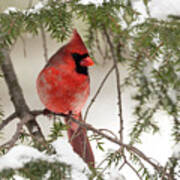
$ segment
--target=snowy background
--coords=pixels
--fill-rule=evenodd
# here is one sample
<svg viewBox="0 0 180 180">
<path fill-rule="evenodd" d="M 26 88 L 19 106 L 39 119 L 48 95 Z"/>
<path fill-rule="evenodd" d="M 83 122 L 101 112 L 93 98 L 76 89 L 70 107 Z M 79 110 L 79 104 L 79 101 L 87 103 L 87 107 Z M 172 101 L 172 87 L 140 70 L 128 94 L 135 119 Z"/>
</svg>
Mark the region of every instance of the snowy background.
<svg viewBox="0 0 180 180">
<path fill-rule="evenodd" d="M 24 94 L 29 106 L 33 109 L 42 109 L 43 107 L 37 95 L 35 84 L 38 73 L 43 67 L 45 63 L 43 55 L 42 43 L 41 42 L 41 37 L 33 37 L 27 35 L 25 39 L 25 44 L 23 44 L 22 40 L 18 40 L 14 47 L 11 55 L 19 81 L 23 89 Z M 111 74 L 99 97 L 98 97 L 89 114 L 87 121 L 95 127 L 98 128 L 106 128 L 111 130 L 117 134 L 119 129 L 119 122 L 117 105 L 116 90 L 111 87 L 115 87 L 115 78 L 114 74 Z M 164 112 L 159 112 L 156 116 L 157 120 L 159 120 L 161 129 L 159 133 L 153 136 L 147 134 L 143 134 L 142 139 L 143 139 L 143 143 L 137 146 L 139 148 L 148 156 L 158 160 L 162 165 L 166 162 L 168 157 L 173 153 L 173 149 L 176 149 L 175 156 L 179 156 L 179 146 L 174 147 L 172 139 L 170 137 L 171 124 L 169 122 L 169 118 Z M 180 15 L 180 0 L 151 0 L 148 6 L 149 7 L 151 16 L 162 19 L 166 19 L 169 14 Z M 23 151 L 27 157 L 27 160 L 31 158 L 28 154 L 33 154 L 33 156 L 38 156 L 44 158 L 50 158 L 32 148 L 20 146 L 11 150 L 8 154 L 0 159 L 0 170 L 8 165 L 10 160 L 12 166 L 16 165 L 21 166 L 23 162 L 18 161 Z M 123 114 L 125 121 L 125 140 L 128 140 L 128 133 L 130 132 L 131 124 L 133 120 L 133 116 L 131 115 L 132 109 L 134 105 L 131 100 L 132 88 L 123 92 Z M 91 95 L 89 99 L 90 100 L 97 89 L 105 74 L 111 66 L 111 62 L 100 66 L 96 65 L 90 68 L 91 86 Z M 10 101 L 5 83 L 1 80 L 1 86 L 0 90 L 1 102 L 6 116 L 13 112 L 13 107 Z M 133 3 L 133 7 L 142 13 L 141 22 L 144 21 L 147 16 L 144 5 L 142 1 L 134 0 Z M 5 139 L 1 139 L 0 145 L 8 139 L 10 138 L 16 126 L 16 122 L 15 121 L 4 130 Z M 49 134 L 49 128 L 53 124 L 49 120 L 42 116 L 39 120 L 44 133 Z M 50 57 L 61 45 L 56 43 L 56 42 L 48 37 L 48 53 Z M 64 152 L 57 152 L 61 154 L 68 151 L 74 159 L 78 157 L 71 152 L 71 148 L 64 139 L 56 141 L 54 145 L 57 150 L 58 151 L 56 143 L 64 144 L 66 150 Z M 95 152 L 95 157 L 97 164 L 103 159 L 104 153 L 96 149 L 96 143 L 92 141 L 92 145 Z M 121 172 L 126 178 L 128 180 L 132 179 L 136 180 L 134 173 L 127 168 L 124 168 Z M 116 149 L 117 146 L 105 140 L 104 139 L 105 144 L 104 147 L 106 152 L 112 149 Z M 113 179 L 120 179 L 120 177 L 116 170 L 108 170 L 112 172 L 108 178 Z M 126 76 L 126 67 L 120 67 L 120 72 L 122 79 Z M 82 167 L 78 167 L 77 164 L 73 164 L 76 173 L 79 173 L 79 169 L 86 167 L 86 165 L 82 163 Z M 102 1 L 89 0 L 82 0 L 82 3 L 94 2 L 100 5 Z M 78 31 L 83 32 L 83 26 L 79 25 L 77 27 Z M 24 46 L 27 51 L 27 55 L 24 57 Z M 66 159 L 70 164 L 73 163 L 70 159 Z M 41 7 L 40 3 L 36 10 Z M 81 161 L 79 158 L 77 162 Z M 8 13 L 7 9 L 5 13 Z M 85 105 L 87 106 L 89 102 Z"/>
</svg>

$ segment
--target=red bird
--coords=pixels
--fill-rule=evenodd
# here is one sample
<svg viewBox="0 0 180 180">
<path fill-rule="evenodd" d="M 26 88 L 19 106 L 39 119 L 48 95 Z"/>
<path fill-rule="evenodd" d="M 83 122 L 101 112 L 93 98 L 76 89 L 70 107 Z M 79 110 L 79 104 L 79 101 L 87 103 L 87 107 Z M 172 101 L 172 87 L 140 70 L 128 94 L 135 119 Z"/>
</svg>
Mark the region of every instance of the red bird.
<svg viewBox="0 0 180 180">
<path fill-rule="evenodd" d="M 75 29 L 71 41 L 59 49 L 50 59 L 44 68 L 40 73 L 37 80 L 37 88 L 40 99 L 45 106 L 48 110 L 55 113 L 72 114 L 72 116 L 82 122 L 81 111 L 89 95 L 90 87 L 90 82 L 88 74 L 88 66 L 95 64 L 89 56 L 88 52 L 80 36 Z M 90 143 L 87 136 L 86 130 L 77 124 L 73 122 L 69 122 L 67 118 L 65 121 L 71 127 L 68 130 L 68 134 L 69 140 L 72 146 L 74 151 L 82 157 L 87 164 L 94 167 L 94 156 L 91 147 Z"/>
</svg>

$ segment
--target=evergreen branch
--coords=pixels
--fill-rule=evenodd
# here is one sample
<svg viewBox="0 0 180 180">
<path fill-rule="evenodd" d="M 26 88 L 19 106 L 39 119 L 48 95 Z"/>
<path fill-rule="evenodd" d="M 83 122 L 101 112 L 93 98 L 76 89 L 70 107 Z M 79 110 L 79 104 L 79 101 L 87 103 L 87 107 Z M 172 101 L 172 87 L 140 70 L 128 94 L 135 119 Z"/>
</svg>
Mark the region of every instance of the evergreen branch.
<svg viewBox="0 0 180 180">
<path fill-rule="evenodd" d="M 134 84 L 138 90 L 137 99 L 139 103 L 136 107 L 135 112 L 139 119 L 134 126 L 134 138 L 138 139 L 140 133 L 145 131 L 149 128 L 154 130 L 154 132 L 159 128 L 151 121 L 156 111 L 161 108 L 163 109 L 174 117 L 173 135 L 178 143 L 179 138 L 179 129 L 180 125 L 178 117 L 179 111 L 179 102 L 172 102 L 171 99 L 167 93 L 169 86 L 173 87 L 177 92 L 179 89 L 178 77 L 174 75 L 179 68 L 179 49 L 176 47 L 179 47 L 179 24 L 178 17 L 171 18 L 176 21 L 167 21 L 148 20 L 144 23 L 133 26 L 133 28 L 124 30 L 120 25 L 127 19 L 119 19 L 119 7 L 128 14 L 129 19 L 135 20 L 133 16 L 135 12 L 127 6 L 122 6 L 123 2 L 117 1 L 104 2 L 101 6 L 89 5 L 78 5 L 79 1 L 73 1 L 68 5 L 62 1 L 49 1 L 47 5 L 41 8 L 37 11 L 28 11 L 22 12 L 18 11 L 0 15 L 0 22 L 3 26 L 0 30 L 0 36 L 3 37 L 3 42 L 0 42 L 0 49 L 4 48 L 5 45 L 11 45 L 17 38 L 21 32 L 30 32 L 33 34 L 38 34 L 41 25 L 55 38 L 62 41 L 69 33 L 72 25 L 71 24 L 72 12 L 83 17 L 87 16 L 89 26 L 93 35 L 94 30 L 101 29 L 103 24 L 107 28 L 104 33 L 106 42 L 105 44 L 108 49 L 107 55 L 112 54 L 112 59 L 114 63 L 116 76 L 118 96 L 118 100 L 120 123 L 120 140 L 114 137 L 109 136 L 100 129 L 96 129 L 85 123 L 85 128 L 105 138 L 114 143 L 118 144 L 120 147 L 137 156 L 141 160 L 148 162 L 160 174 L 156 174 L 157 177 L 162 176 L 165 180 L 169 171 L 174 174 L 174 168 L 176 165 L 175 163 L 172 168 L 166 167 L 162 168 L 158 163 L 149 158 L 138 149 L 131 145 L 123 143 L 123 128 L 122 105 L 120 81 L 120 75 L 118 71 L 118 60 L 121 60 L 121 51 L 122 47 L 118 48 L 116 44 L 116 39 L 111 40 L 111 34 L 109 35 L 108 27 L 114 33 L 112 37 L 118 37 L 122 34 L 122 42 L 124 41 L 128 42 L 127 47 L 131 46 L 128 52 L 130 55 L 133 54 L 131 60 L 134 60 L 136 55 L 138 55 L 137 59 L 134 64 L 134 67 L 129 66 L 134 73 L 130 74 Z M 39 127 L 35 120 L 36 116 L 43 114 L 42 111 L 30 111 L 26 104 L 25 100 L 21 101 L 13 100 L 18 98 L 15 93 L 10 90 L 11 97 L 16 111 L 0 124 L 0 130 L 4 128 L 10 122 L 16 117 L 21 119 L 22 122 L 30 114 L 30 121 L 27 119 L 27 124 L 31 129 L 30 136 L 34 137 L 31 133 L 38 130 L 41 132 Z M 157 70 L 161 76 L 158 77 L 155 72 L 151 72 L 154 82 L 151 83 L 155 86 L 153 87 L 150 83 L 151 77 L 147 77 L 144 72 L 147 62 L 153 63 L 160 58 L 163 53 L 167 60 L 165 66 L 162 66 Z M 103 81 L 89 105 L 85 114 L 85 120 L 91 107 L 102 88 L 106 80 Z M 44 53 L 45 59 L 47 59 L 46 48 L 46 37 L 44 38 L 42 33 Z M 155 96 L 156 104 L 151 107 L 146 107 L 153 96 Z M 96 35 L 96 44 L 101 56 L 105 56 L 100 46 Z M 16 132 L 13 139 L 17 139 L 20 125 L 18 123 Z M 157 39 L 161 40 L 158 45 L 152 41 Z M 14 84 L 14 80 L 8 83 L 12 85 L 8 88 L 11 89 Z M 126 38 L 130 36 L 132 37 L 130 44 Z M 133 170 L 133 168 L 124 161 L 122 168 L 126 164 Z M 81 12 L 79 13 L 74 11 L 74 7 Z M 141 164 L 143 171 L 148 170 Z M 144 83 L 144 75 L 147 79 L 147 83 Z M 17 88 L 15 89 L 22 94 L 21 89 Z M 32 121 L 35 125 L 32 126 L 28 124 Z M 165 48 L 168 53 L 161 51 Z M 121 151 L 122 155 L 126 155 L 124 151 Z M 91 44 L 93 44 L 92 38 L 90 38 Z M 170 174 L 168 178 L 173 179 Z M 22 106 L 18 105 L 23 101 Z M 9 144 L 14 144 L 13 140 Z M 131 13 L 127 13 L 129 9 Z M 168 64 L 172 64 L 173 68 Z M 15 80 L 15 88 L 17 84 Z M 164 84 L 163 88 L 160 84 Z M 83 124 L 79 124 L 80 128 Z M 148 178 L 151 178 L 148 173 Z M 69 118 L 73 121 L 72 117 Z"/>
<path fill-rule="evenodd" d="M 123 155 L 123 157 L 125 164 L 126 164 L 133 170 L 131 171 L 135 171 L 134 172 L 139 179 L 142 180 L 141 175 L 140 177 L 139 173 L 129 161 L 127 160 L 125 155 Z"/>
<path fill-rule="evenodd" d="M 155 162 L 151 161 L 151 159 L 147 157 L 144 153 L 135 147 L 131 145 L 125 144 L 115 138 L 112 137 L 104 133 L 98 129 L 95 128 L 91 125 L 82 121 L 80 121 L 74 118 L 70 115 L 68 115 L 60 113 L 54 113 L 49 111 L 49 114 L 60 116 L 67 118 L 68 118 L 82 127 L 95 133 L 120 146 L 121 147 L 125 148 L 128 151 L 135 153 L 137 155 L 149 164 L 158 171 L 161 172 L 163 169 L 163 167 L 158 164 L 160 163 L 156 164 Z M 30 112 L 35 116 L 43 115 L 44 114 L 44 110 L 35 110 Z"/>
<path fill-rule="evenodd" d="M 126 163 L 135 173 L 137 177 L 141 180 L 142 180 L 142 179 L 138 172 L 133 166 L 132 164 L 127 161 L 126 162 Z"/>
<path fill-rule="evenodd" d="M 102 170 L 102 171 L 97 174 L 97 177 L 99 177 L 109 168 L 111 164 L 109 162 Z M 114 152 L 110 158 L 113 159 L 117 156 L 115 155 L 119 153 L 119 150 L 118 150 Z M 108 161 L 109 156 L 107 156 L 98 166 L 99 168 L 101 164 L 102 165 L 107 159 Z M 120 166 L 122 166 L 123 169 L 123 166 L 126 164 L 122 163 L 125 164 Z"/>
</svg>

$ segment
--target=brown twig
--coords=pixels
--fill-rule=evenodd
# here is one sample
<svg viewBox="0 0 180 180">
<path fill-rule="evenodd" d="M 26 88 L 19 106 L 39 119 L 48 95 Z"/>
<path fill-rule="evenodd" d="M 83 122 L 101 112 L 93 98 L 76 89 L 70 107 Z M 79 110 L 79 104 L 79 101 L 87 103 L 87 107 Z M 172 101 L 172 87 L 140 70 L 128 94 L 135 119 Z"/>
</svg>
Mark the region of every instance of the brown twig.
<svg viewBox="0 0 180 180">
<path fill-rule="evenodd" d="M 159 165 L 159 163 L 156 164 L 141 151 L 135 147 L 131 145 L 125 144 L 118 140 L 102 132 L 98 129 L 95 128 L 91 125 L 85 122 L 81 121 L 80 121 L 76 119 L 71 116 L 59 113 L 60 114 L 53 113 L 51 114 L 58 115 L 64 117 L 69 118 L 74 122 L 81 126 L 82 127 L 86 128 L 86 129 L 91 131 L 99 135 L 116 144 L 126 149 L 131 152 L 136 154 L 137 155 L 152 166 L 152 167 L 161 172 L 163 168 Z M 35 116 L 42 115 L 43 113 L 43 111 L 41 110 L 34 110 L 36 111 L 31 111 L 31 113 Z"/>
<path fill-rule="evenodd" d="M 48 62 L 48 52 L 47 43 L 46 36 L 43 25 L 40 25 L 41 34 L 42 38 L 42 43 L 44 51 L 44 54 L 45 62 Z"/>
<path fill-rule="evenodd" d="M 107 168 L 108 170 L 109 164 L 107 164 L 102 170 L 101 172 L 97 174 L 97 177 L 101 176 L 106 170 Z M 119 151 L 119 150 L 115 152 L 114 151 L 113 158 L 114 158 Z M 105 160 L 109 157 L 105 158 L 104 163 L 105 161 Z"/>
<path fill-rule="evenodd" d="M 12 148 L 18 139 L 24 124 L 26 124 L 30 119 L 27 117 L 25 118 L 18 123 L 17 125 L 16 132 L 15 133 L 9 141 L 4 144 L 0 146 L 0 149 L 5 148 L 9 149 L 8 150 Z"/>
<path fill-rule="evenodd" d="M 133 172 L 134 171 L 137 177 L 141 180 L 142 180 L 142 179 L 138 172 L 133 166 L 133 165 L 130 164 L 127 160 L 125 155 L 123 153 L 123 157 L 125 164 L 127 164 L 130 168 L 130 170 L 131 168 Z"/>
<path fill-rule="evenodd" d="M 120 139 L 121 143 L 123 143 L 123 128 L 124 130 L 123 123 L 122 107 L 122 98 L 120 84 L 120 75 L 118 67 L 118 60 L 116 55 L 114 51 L 115 49 L 115 47 L 114 47 L 109 35 L 106 29 L 106 27 L 104 27 L 104 33 L 106 38 L 109 45 L 112 56 L 113 62 L 114 62 L 116 77 L 117 88 L 118 98 L 119 113 L 120 121 L 120 131 L 119 129 Z"/>
<path fill-rule="evenodd" d="M 118 168 L 119 172 L 126 164 L 126 162 L 121 163 L 123 164 Z"/>
<path fill-rule="evenodd" d="M 166 175 L 166 172 L 168 164 L 166 164 L 162 172 L 162 175 L 161 180 L 164 180 Z"/>
<path fill-rule="evenodd" d="M 99 129 L 100 132 L 107 132 L 114 136 L 115 139 L 119 139 L 118 138 L 115 133 L 114 134 L 111 130 L 107 129 Z"/>
<path fill-rule="evenodd" d="M 1 130 L 6 126 L 17 117 L 17 113 L 15 111 L 14 113 L 10 115 L 4 120 L 2 122 L 0 125 L 0 130 Z"/>
<path fill-rule="evenodd" d="M 87 116 L 91 107 L 95 101 L 97 97 L 101 91 L 107 79 L 111 73 L 114 69 L 114 64 L 109 70 L 102 81 L 98 89 L 93 97 L 90 102 L 86 110 L 84 117 L 84 121 L 86 121 Z"/>
<path fill-rule="evenodd" d="M 126 160 L 126 164 L 134 171 L 137 177 L 141 180 L 142 180 L 142 179 L 137 170 Z"/>
<path fill-rule="evenodd" d="M 98 165 L 96 168 L 98 169 L 98 168 L 100 168 L 103 163 L 106 162 L 106 160 L 108 159 L 108 157 L 104 158 Z M 120 171 L 124 166 L 126 164 L 124 161 L 122 164 L 118 169 Z M 99 175 L 96 176 L 100 176 L 102 174 L 102 172 L 99 173 Z M 106 169 L 105 170 L 108 168 L 108 165 L 105 167 Z M 117 153 L 117 151 L 115 153 Z M 119 151 L 119 150 L 118 150 Z M 104 172 L 104 171 L 103 172 Z"/>
<path fill-rule="evenodd" d="M 26 42 L 23 36 L 21 34 L 20 39 L 22 40 L 23 48 L 24 57 L 28 56 L 27 55 L 26 46 Z"/>
</svg>

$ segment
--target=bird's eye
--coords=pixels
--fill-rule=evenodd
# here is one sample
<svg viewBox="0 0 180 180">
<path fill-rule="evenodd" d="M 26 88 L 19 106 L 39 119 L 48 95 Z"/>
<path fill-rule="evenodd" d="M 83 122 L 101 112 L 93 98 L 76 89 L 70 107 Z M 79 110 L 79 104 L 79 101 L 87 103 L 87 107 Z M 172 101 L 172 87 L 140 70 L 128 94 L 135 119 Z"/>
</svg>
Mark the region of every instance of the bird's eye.
<svg viewBox="0 0 180 180">
<path fill-rule="evenodd" d="M 75 60 L 80 60 L 80 55 L 77 53 L 73 53 L 72 56 L 74 59 Z"/>
</svg>

